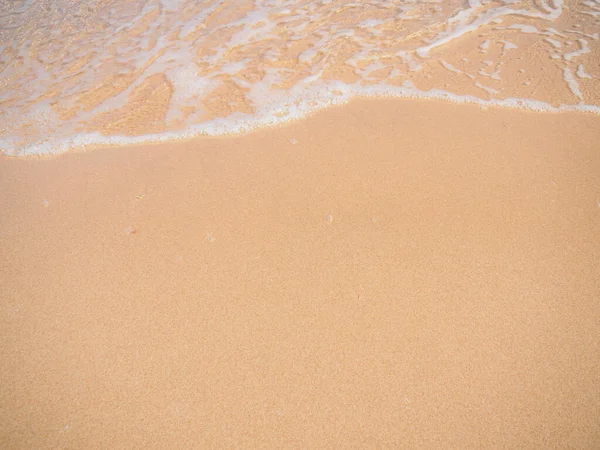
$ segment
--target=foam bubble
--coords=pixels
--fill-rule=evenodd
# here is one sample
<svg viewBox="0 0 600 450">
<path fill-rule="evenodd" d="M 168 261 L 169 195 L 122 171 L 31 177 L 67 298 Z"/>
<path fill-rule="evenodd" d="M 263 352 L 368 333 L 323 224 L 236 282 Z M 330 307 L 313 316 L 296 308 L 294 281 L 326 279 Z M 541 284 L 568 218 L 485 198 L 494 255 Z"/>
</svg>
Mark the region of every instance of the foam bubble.
<svg viewBox="0 0 600 450">
<path fill-rule="evenodd" d="M 563 74 L 564 79 L 573 95 L 577 96 L 580 100 L 584 99 L 578 83 L 574 77 L 572 73 L 568 67 L 564 67 Z"/>
<path fill-rule="evenodd" d="M 576 73 L 579 78 L 584 79 L 592 79 L 593 77 L 586 72 L 582 64 L 579 64 Z"/>
<path fill-rule="evenodd" d="M 589 43 L 600 38 L 593 25 L 579 19 L 587 14 L 600 11 L 597 2 L 529 1 L 524 0 L 400 2 L 381 0 L 371 2 L 286 0 L 240 0 L 233 9 L 223 0 L 104 0 L 100 2 L 76 2 L 57 0 L 48 11 L 30 0 L 9 5 L 0 18 L 0 108 L 0 150 L 9 154 L 52 153 L 86 145 L 121 145 L 241 132 L 298 119 L 312 112 L 362 96 L 382 96 L 424 98 L 544 111 L 581 111 L 597 113 L 600 96 L 592 85 L 598 79 L 583 69 L 598 58 L 597 49 Z M 543 58 L 554 58 L 561 71 L 544 74 L 526 55 L 531 47 Z M 510 78 L 526 71 L 529 79 L 544 78 L 547 88 L 538 87 L 525 99 L 518 88 L 530 81 Z M 559 105 L 553 94 L 561 90 L 573 94 L 572 104 Z M 453 48 L 474 50 L 458 61 Z M 577 80 L 586 79 L 583 91 Z"/>
</svg>

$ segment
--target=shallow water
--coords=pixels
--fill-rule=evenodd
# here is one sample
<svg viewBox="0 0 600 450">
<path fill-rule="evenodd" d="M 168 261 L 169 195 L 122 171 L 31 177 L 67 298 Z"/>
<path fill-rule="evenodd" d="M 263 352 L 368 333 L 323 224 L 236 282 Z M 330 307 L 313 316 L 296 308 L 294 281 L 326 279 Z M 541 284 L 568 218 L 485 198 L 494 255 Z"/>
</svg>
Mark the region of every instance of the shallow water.
<svg viewBox="0 0 600 450">
<path fill-rule="evenodd" d="M 7 154 L 51 153 L 88 145 L 116 144 L 184 138 L 200 134 L 228 134 L 299 118 L 316 109 L 345 102 L 359 95 L 431 97 L 542 110 L 573 109 L 600 113 L 600 0 L 569 1 L 557 0 L 436 1 L 260 0 L 0 0 L 0 149 Z"/>
</svg>

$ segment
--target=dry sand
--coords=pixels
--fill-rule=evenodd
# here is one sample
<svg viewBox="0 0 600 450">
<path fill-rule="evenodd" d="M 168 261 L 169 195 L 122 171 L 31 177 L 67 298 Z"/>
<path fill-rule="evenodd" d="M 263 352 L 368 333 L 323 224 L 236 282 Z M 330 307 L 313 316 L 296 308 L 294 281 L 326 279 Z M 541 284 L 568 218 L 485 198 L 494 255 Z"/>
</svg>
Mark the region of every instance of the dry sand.
<svg viewBox="0 0 600 450">
<path fill-rule="evenodd" d="M 600 434 L 600 117 L 580 114 L 543 114 L 412 100 L 360 100 L 288 126 L 234 138 L 198 139 L 187 143 L 73 153 L 49 160 L 0 158 L 0 448 L 349 447 L 500 448 L 597 447 Z"/>
</svg>

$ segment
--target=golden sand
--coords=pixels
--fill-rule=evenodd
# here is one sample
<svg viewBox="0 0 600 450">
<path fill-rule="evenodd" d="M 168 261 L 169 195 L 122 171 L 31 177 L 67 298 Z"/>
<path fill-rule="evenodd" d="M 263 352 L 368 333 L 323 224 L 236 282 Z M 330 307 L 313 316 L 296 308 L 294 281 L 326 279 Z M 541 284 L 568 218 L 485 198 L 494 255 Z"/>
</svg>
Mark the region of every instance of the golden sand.
<svg viewBox="0 0 600 450">
<path fill-rule="evenodd" d="M 436 101 L 364 100 L 323 112 L 301 122 L 236 138 L 200 139 L 185 143 L 66 154 L 51 160 L 0 158 L 0 448 L 334 447 L 453 448 L 594 448 L 600 441 L 600 152 L 600 116 L 578 114 L 541 114 L 453 105 Z"/>
</svg>

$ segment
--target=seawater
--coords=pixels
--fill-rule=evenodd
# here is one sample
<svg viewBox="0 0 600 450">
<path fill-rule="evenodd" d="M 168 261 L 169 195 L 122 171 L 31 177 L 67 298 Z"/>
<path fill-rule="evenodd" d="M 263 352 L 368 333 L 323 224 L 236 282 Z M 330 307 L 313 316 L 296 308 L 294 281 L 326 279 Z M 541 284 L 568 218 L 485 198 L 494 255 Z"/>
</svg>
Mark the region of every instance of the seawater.
<svg viewBox="0 0 600 450">
<path fill-rule="evenodd" d="M 57 153 L 78 147 L 183 139 L 198 135 L 224 135 L 298 119 L 315 110 L 363 96 L 422 97 L 548 111 L 576 110 L 600 113 L 600 0 L 373 0 L 365 1 L 331 0 L 312 1 L 290 0 L 0 0 L 0 151 L 10 155 Z"/>
</svg>

